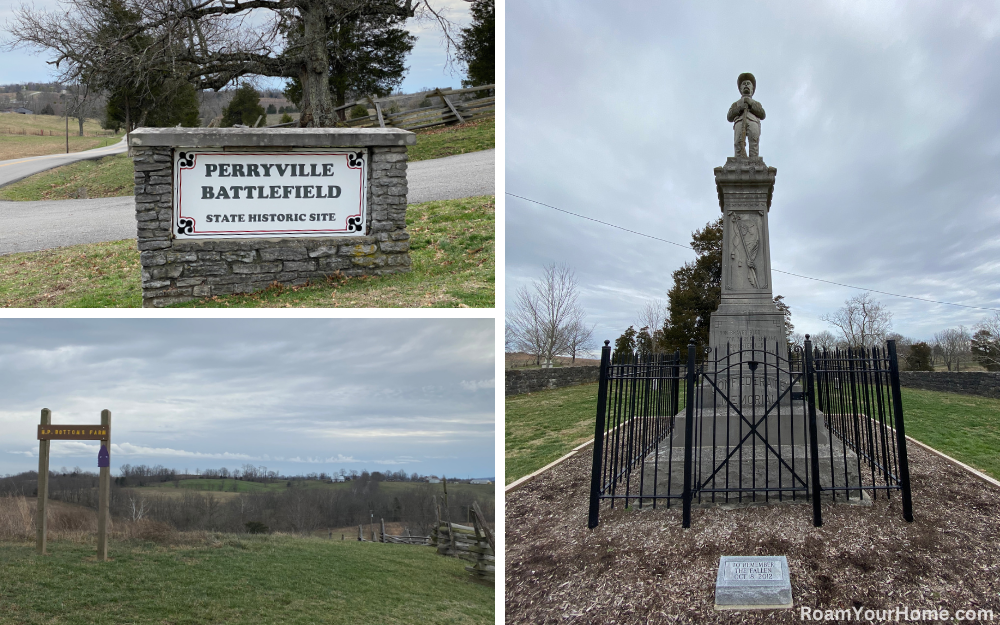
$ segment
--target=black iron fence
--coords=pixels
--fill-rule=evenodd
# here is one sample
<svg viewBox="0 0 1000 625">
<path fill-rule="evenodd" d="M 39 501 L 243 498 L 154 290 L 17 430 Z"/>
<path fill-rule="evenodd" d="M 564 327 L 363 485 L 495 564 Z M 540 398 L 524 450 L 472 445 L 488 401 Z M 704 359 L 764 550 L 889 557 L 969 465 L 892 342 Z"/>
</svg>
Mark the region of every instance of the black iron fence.
<svg viewBox="0 0 1000 625">
<path fill-rule="evenodd" d="M 885 348 L 814 352 L 807 336 L 806 346 L 788 352 L 786 345 L 753 338 L 703 353 L 699 362 L 694 345 L 689 346 L 686 362 L 679 355 L 613 354 L 606 341 L 602 356 L 592 474 L 589 527 L 598 525 L 601 503 L 636 508 L 683 505 L 683 526 L 689 527 L 692 505 L 799 500 L 813 503 L 814 525 L 822 525 L 821 500 L 862 500 L 901 491 L 904 519 L 913 521 L 895 344 L 890 340 Z"/>
</svg>

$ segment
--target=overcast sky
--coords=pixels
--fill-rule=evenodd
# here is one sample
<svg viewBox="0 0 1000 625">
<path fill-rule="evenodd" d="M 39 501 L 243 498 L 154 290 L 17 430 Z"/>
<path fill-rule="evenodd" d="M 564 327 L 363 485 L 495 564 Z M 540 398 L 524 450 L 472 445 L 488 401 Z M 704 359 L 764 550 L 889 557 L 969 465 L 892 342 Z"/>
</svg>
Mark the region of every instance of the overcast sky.
<svg viewBox="0 0 1000 625">
<path fill-rule="evenodd" d="M 112 411 L 112 470 L 124 464 L 164 465 L 178 469 L 237 468 L 248 462 L 288 474 L 345 470 L 388 470 L 463 477 L 494 476 L 494 328 L 492 319 L 405 320 L 232 319 L 216 320 L 146 319 L 4 319 L 0 325 L 0 474 L 37 470 L 39 410 L 50 408 L 54 424 L 99 424 L 102 408 Z M 98 442 L 52 441 L 50 467 L 75 466 L 96 471 Z"/>
<path fill-rule="evenodd" d="M 408 93 L 426 88 L 445 87 L 460 88 L 465 69 L 460 63 L 448 69 L 444 40 L 438 27 L 430 20 L 419 21 L 409 20 L 406 29 L 418 39 L 415 46 L 405 63 L 409 69 L 400 88 Z M 38 54 L 28 50 L 18 50 L 13 52 L 2 52 L 3 62 L 0 66 L 0 84 L 9 84 L 23 82 L 46 82 L 55 80 L 55 75 L 46 61 L 52 59 L 49 52 Z M 471 20 L 469 5 L 465 0 L 431 0 L 434 8 L 459 27 L 467 27 Z M 0 0 L 0 29 L 6 30 L 5 26 L 13 14 L 13 9 L 23 3 L 41 9 L 59 9 L 60 0 Z M 265 85 L 283 89 L 285 79 L 269 79 L 264 81 Z"/>
<path fill-rule="evenodd" d="M 561 2 L 511 2 L 506 9 L 506 191 L 686 245 L 693 231 L 720 217 L 713 170 L 733 154 L 733 130 L 725 115 L 738 96 L 737 74 L 752 71 L 758 83 L 755 98 L 765 107 L 759 154 L 778 171 L 769 225 L 773 268 L 893 293 L 1000 309 L 1000 4 L 993 2 Z M 597 324 L 596 339 L 615 339 L 647 301 L 666 297 L 673 271 L 694 257 L 694 252 L 589 222 L 506 196 L 506 296 L 510 302 L 517 287 L 540 275 L 544 264 L 562 262 L 575 269 L 590 322 Z M 832 329 L 818 318 L 860 291 L 774 273 L 774 290 L 791 306 L 796 332 Z M 894 313 L 894 330 L 921 340 L 956 324 L 971 325 L 991 313 L 872 294 Z"/>
</svg>

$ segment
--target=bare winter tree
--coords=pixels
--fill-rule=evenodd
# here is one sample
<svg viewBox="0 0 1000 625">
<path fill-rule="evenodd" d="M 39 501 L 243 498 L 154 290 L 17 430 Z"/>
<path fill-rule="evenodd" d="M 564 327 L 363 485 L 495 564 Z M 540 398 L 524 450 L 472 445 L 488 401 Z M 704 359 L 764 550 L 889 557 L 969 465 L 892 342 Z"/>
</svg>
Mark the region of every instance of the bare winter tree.
<svg viewBox="0 0 1000 625">
<path fill-rule="evenodd" d="M 837 348 L 838 338 L 831 332 L 825 330 L 810 336 L 813 347 L 821 351 L 831 351 Z"/>
<path fill-rule="evenodd" d="M 972 350 L 974 359 L 981 365 L 989 371 L 1000 371 L 1000 313 L 995 313 L 992 317 L 986 318 L 975 326 L 975 333 L 972 338 Z"/>
<path fill-rule="evenodd" d="M 577 318 L 570 323 L 566 330 L 567 336 L 566 346 L 567 351 L 571 357 L 571 362 L 575 363 L 576 356 L 580 353 L 586 353 L 593 349 L 594 345 L 593 336 L 595 325 L 588 326 L 582 318 Z"/>
<path fill-rule="evenodd" d="M 551 366 L 553 356 L 568 352 L 572 334 L 571 329 L 582 323 L 585 314 L 578 303 L 577 284 L 573 270 L 566 266 L 553 264 L 544 267 L 542 279 L 534 281 L 530 287 L 522 286 L 517 290 L 513 304 L 506 316 L 506 325 L 511 335 L 513 344 L 520 350 L 536 356 L 536 364 Z M 582 342 L 582 335 L 577 327 L 577 343 Z"/>
<path fill-rule="evenodd" d="M 821 319 L 835 326 L 840 332 L 843 339 L 849 347 L 855 348 L 859 347 L 870 348 L 883 343 L 891 329 L 892 313 L 883 305 L 875 300 L 867 292 L 856 296 L 845 301 L 845 306 L 833 314 L 821 316 Z"/>
<path fill-rule="evenodd" d="M 963 360 L 968 362 L 971 358 L 971 337 L 967 329 L 963 326 L 945 330 L 934 335 L 934 339 L 939 346 L 948 371 L 960 371 L 960 364 Z"/>
<path fill-rule="evenodd" d="M 338 121 L 330 90 L 331 55 L 350 54 L 331 43 L 330 34 L 346 24 L 377 24 L 379 18 L 435 22 L 441 29 L 451 59 L 453 24 L 427 0 L 64 0 L 59 11 L 44 11 L 25 6 L 15 10 L 13 22 L 6 25 L 8 47 L 27 47 L 51 51 L 64 83 L 81 79 L 98 89 L 126 88 L 143 96 L 152 93 L 152 83 L 164 73 L 189 81 L 198 89 L 219 89 L 246 75 L 300 79 L 302 87 L 300 126 L 331 127 Z"/>
</svg>

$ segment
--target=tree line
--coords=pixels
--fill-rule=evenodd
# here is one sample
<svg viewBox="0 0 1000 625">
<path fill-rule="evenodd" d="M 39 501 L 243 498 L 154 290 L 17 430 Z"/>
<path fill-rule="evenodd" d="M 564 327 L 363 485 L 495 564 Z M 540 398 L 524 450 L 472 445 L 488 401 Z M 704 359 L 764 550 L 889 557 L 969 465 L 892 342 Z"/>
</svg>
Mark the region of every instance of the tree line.
<svg viewBox="0 0 1000 625">
<path fill-rule="evenodd" d="M 197 115 L 197 91 L 247 85 L 261 77 L 285 79 L 285 94 L 300 111 L 299 126 L 333 127 L 344 120 L 344 112 L 334 110 L 350 97 L 385 96 L 401 84 L 406 71 L 405 60 L 416 40 L 405 27 L 412 21 L 436 24 L 445 41 L 447 58 L 465 65 L 467 87 L 494 83 L 494 0 L 473 0 L 471 26 L 459 30 L 431 0 L 359 0 L 351 2 L 327 2 L 312 0 L 255 0 L 248 2 L 217 0 L 64 0 L 57 9 L 45 10 L 26 5 L 14 9 L 3 43 L 7 49 L 26 48 L 47 53 L 61 83 L 78 85 L 88 93 L 105 97 L 105 123 L 115 127 L 201 125 Z"/>
<path fill-rule="evenodd" d="M 892 331 L 892 312 L 866 292 L 850 297 L 837 311 L 821 316 L 835 331 L 824 330 L 810 336 L 813 347 L 821 350 L 852 349 L 884 346 L 887 340 L 895 340 L 901 370 L 932 371 L 938 362 L 949 371 L 958 371 L 974 362 L 988 371 L 1000 371 L 1000 312 L 983 319 L 970 329 L 962 326 L 936 332 L 931 342 L 914 339 Z M 673 283 L 666 300 L 655 299 L 646 303 L 637 313 L 637 321 L 624 330 L 615 341 L 614 357 L 633 353 L 654 354 L 686 352 L 687 344 L 708 345 L 710 321 L 721 302 L 723 221 L 721 217 L 692 234 L 691 245 L 697 256 L 672 273 Z M 506 317 L 506 351 L 523 351 L 536 356 L 536 364 L 551 362 L 554 355 L 573 355 L 594 349 L 592 328 L 584 324 L 585 312 L 579 304 L 575 274 L 566 266 L 550 265 L 544 268 L 542 278 L 518 289 Z M 772 301 L 784 316 L 786 338 L 789 348 L 803 347 L 805 337 L 794 330 L 791 309 L 782 295 L 775 295 Z"/>
<path fill-rule="evenodd" d="M 288 479 L 284 489 L 243 492 L 224 498 L 213 493 L 183 489 L 179 495 L 138 490 L 139 482 L 113 483 L 109 505 L 112 516 L 133 521 L 148 519 L 165 523 L 179 531 L 201 530 L 226 532 L 269 531 L 308 533 L 326 528 L 378 524 L 380 519 L 403 524 L 415 535 L 428 535 L 436 519 L 436 506 L 443 506 L 442 485 L 417 482 L 404 488 L 384 489 L 375 474 L 364 471 L 358 478 L 339 488 L 308 487 L 302 479 Z M 79 471 L 50 473 L 49 494 L 51 499 L 84 506 L 96 510 L 98 503 L 98 474 Z M 492 496 L 478 498 L 467 489 L 453 488 L 449 491 L 447 509 L 441 511 L 442 516 L 449 513 L 455 522 L 463 522 L 474 499 L 478 501 L 488 521 L 494 520 L 495 508 Z M 27 472 L 0 479 L 0 495 L 18 495 L 33 496 L 37 491 L 37 472 Z M 128 474 L 135 478 L 134 468 Z"/>
</svg>

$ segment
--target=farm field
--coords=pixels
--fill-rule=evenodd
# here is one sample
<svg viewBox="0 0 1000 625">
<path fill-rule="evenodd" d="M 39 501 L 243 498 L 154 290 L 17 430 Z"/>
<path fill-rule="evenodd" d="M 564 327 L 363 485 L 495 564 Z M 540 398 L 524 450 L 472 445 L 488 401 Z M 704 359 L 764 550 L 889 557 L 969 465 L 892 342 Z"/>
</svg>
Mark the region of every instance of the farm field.
<svg viewBox="0 0 1000 625">
<path fill-rule="evenodd" d="M 493 307 L 494 301 L 495 249 L 495 200 L 492 195 L 409 205 L 406 225 L 411 236 L 411 273 L 380 277 L 349 278 L 294 288 L 273 288 L 253 294 L 221 297 L 189 303 L 187 307 Z M 0 307 L 141 307 L 140 266 L 134 239 L 0 256 Z"/>
<path fill-rule="evenodd" d="M 474 624 L 494 622 L 494 588 L 475 583 L 464 569 L 466 561 L 441 556 L 428 547 L 275 535 L 255 536 L 211 533 L 182 544 L 162 544 L 143 540 L 110 541 L 109 562 L 96 562 L 92 539 L 49 541 L 48 556 L 36 555 L 33 542 L 0 541 L 0 594 L 3 598 L 0 624 L 180 623 L 275 623 L 394 624 L 403 623 Z"/>
<path fill-rule="evenodd" d="M 506 465 L 505 483 L 509 484 L 568 453 L 575 447 L 593 438 L 597 399 L 597 383 L 506 397 L 505 449 Z M 907 435 L 980 470 L 1000 480 L 1000 456 L 996 451 L 1000 446 L 1000 400 L 968 395 L 919 390 L 902 387 L 901 391 L 903 403 L 904 421 Z"/>
<path fill-rule="evenodd" d="M 51 154 L 64 153 L 66 148 L 65 127 L 65 118 L 47 115 L 24 115 L 13 113 L 0 113 L 0 160 L 6 160 Z M 76 120 L 70 118 L 70 152 L 77 152 L 112 144 L 119 140 L 121 136 L 109 136 L 108 131 L 103 130 L 97 120 L 88 120 L 84 126 L 85 137 L 75 136 L 79 129 Z M 29 134 L 15 134 L 23 131 Z M 44 136 L 39 135 L 40 130 L 44 132 Z"/>
</svg>

